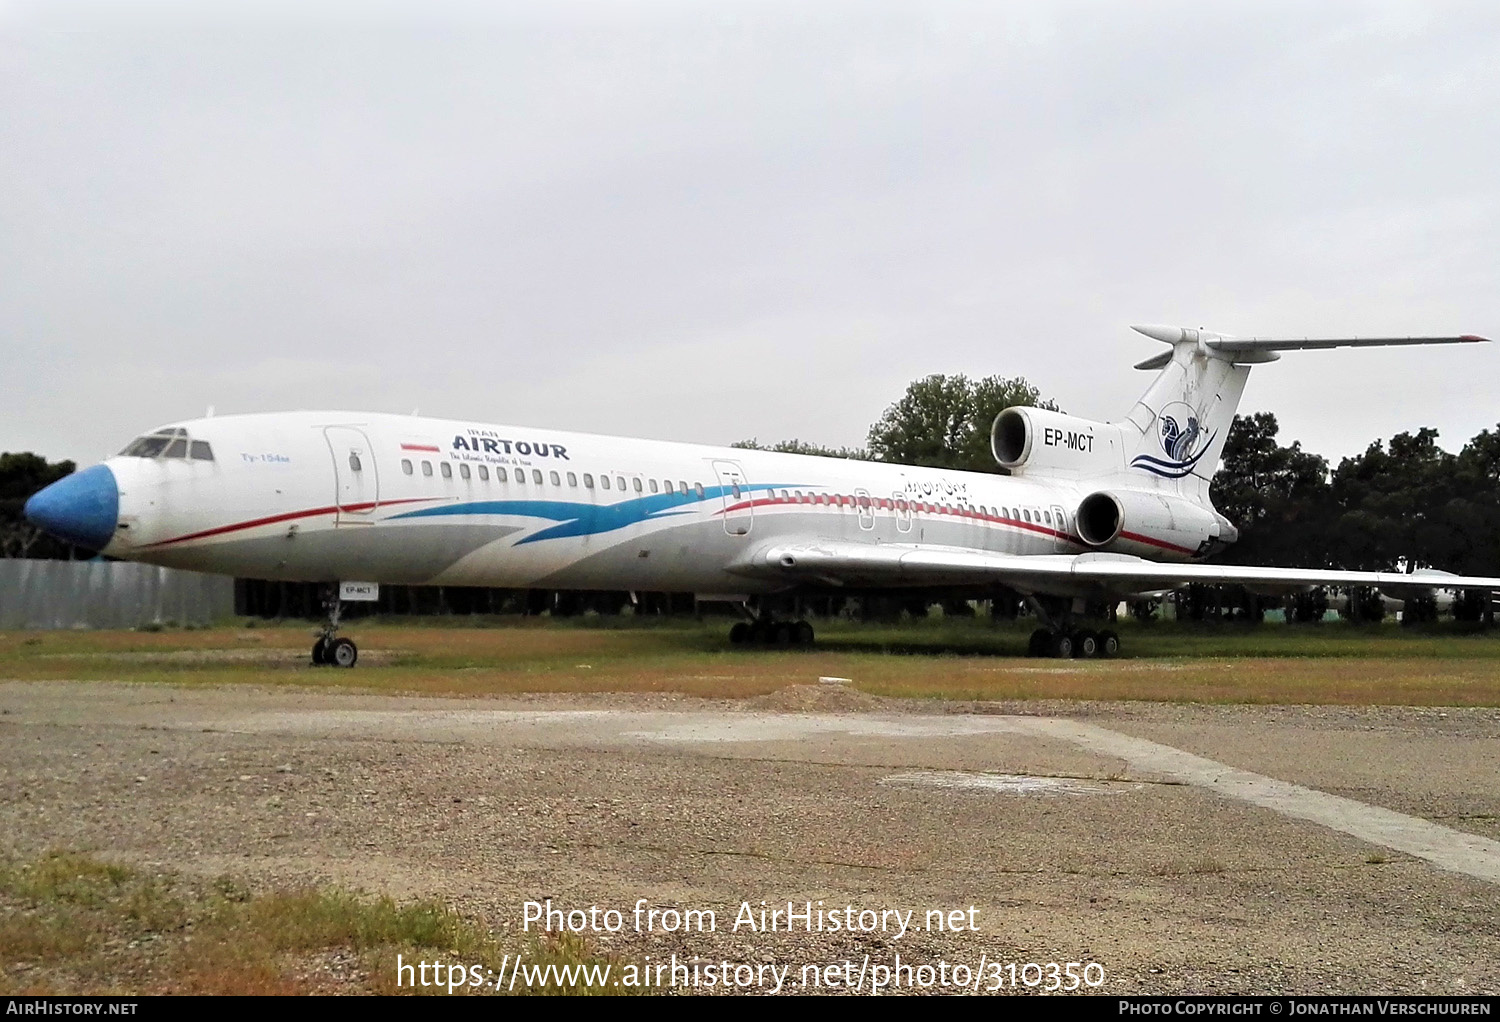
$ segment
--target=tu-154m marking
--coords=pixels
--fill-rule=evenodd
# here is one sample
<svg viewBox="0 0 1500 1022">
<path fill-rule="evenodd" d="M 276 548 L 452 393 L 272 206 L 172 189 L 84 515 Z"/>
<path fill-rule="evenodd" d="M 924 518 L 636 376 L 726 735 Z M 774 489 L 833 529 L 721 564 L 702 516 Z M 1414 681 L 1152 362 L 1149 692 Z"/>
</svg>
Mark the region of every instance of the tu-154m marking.
<svg viewBox="0 0 1500 1022">
<path fill-rule="evenodd" d="M 264 579 L 732 594 L 744 600 L 752 619 L 731 631 L 734 641 L 811 642 L 810 625 L 774 619 L 782 597 L 808 592 L 890 590 L 1011 591 L 1027 598 L 1046 626 L 1033 635 L 1032 654 L 1114 655 L 1120 640 L 1079 618 L 1087 605 L 1199 582 L 1242 584 L 1263 593 L 1318 585 L 1369 585 L 1402 592 L 1441 588 L 1500 589 L 1500 578 L 1220 565 L 1204 560 L 1237 539 L 1236 528 L 1213 508 L 1208 489 L 1251 366 L 1295 349 L 1476 342 L 1475 336 L 1343 339 L 1236 338 L 1188 328 L 1135 327 L 1169 348 L 1136 366 L 1159 373 L 1126 417 L 1108 424 L 1029 407 L 1006 408 L 993 424 L 992 445 L 1005 476 L 395 415 L 312 412 L 226 416 L 172 424 L 135 439 L 121 454 L 49 486 L 26 503 L 27 518 L 57 536 L 117 558 Z M 350 639 L 337 637 L 337 600 L 314 661 L 352 665 L 358 653 Z"/>
</svg>

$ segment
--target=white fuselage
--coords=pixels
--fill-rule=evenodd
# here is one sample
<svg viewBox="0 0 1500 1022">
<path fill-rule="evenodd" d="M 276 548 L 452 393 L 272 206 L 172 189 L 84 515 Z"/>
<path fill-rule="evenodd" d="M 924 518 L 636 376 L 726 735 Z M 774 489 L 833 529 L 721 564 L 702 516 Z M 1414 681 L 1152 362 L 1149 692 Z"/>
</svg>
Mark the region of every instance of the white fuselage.
<svg viewBox="0 0 1500 1022">
<path fill-rule="evenodd" d="M 105 554 L 183 568 L 270 579 L 749 594 L 782 586 L 736 570 L 759 545 L 786 539 L 931 546 L 1020 555 L 1082 552 L 1072 517 L 1092 485 L 777 453 L 383 414 L 302 412 L 219 417 L 174 424 L 211 449 L 211 458 L 119 456 L 104 462 L 119 484 L 119 523 Z M 1195 551 L 1146 536 L 1126 536 L 1113 549 L 1158 559 L 1189 560 Z"/>
</svg>

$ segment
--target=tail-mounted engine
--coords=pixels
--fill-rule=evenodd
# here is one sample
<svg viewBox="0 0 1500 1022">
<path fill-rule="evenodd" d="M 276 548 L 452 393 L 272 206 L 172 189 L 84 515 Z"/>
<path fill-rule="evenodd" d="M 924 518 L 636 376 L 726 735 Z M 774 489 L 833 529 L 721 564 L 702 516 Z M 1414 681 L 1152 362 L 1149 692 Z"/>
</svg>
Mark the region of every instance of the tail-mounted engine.
<svg viewBox="0 0 1500 1022">
<path fill-rule="evenodd" d="M 1080 503 L 1076 517 L 1076 529 L 1079 536 L 1088 546 L 1160 558 L 1183 559 L 1201 557 L 1235 541 L 1238 536 L 1237 530 L 1222 516 L 1189 500 L 1166 493 L 1126 490 L 1109 490 L 1092 493 Z"/>
<path fill-rule="evenodd" d="M 1054 477 L 1081 477 L 1111 472 L 1122 467 L 1120 427 L 1032 407 L 1016 406 L 1002 410 L 993 424 L 991 440 L 992 452 L 999 464 L 1018 475 L 1044 475 Z"/>
</svg>

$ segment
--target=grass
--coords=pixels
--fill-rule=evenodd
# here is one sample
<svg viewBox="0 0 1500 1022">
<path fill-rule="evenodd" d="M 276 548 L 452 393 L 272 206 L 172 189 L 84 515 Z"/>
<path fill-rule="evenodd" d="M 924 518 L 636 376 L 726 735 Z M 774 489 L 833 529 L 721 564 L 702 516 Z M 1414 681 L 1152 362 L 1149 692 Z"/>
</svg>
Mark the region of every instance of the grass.
<svg viewBox="0 0 1500 1022">
<path fill-rule="evenodd" d="M 0 995 L 78 993 L 188 994 L 448 993 L 446 986 L 421 986 L 421 979 L 462 975 L 464 981 L 453 992 L 481 992 L 466 980 L 499 974 L 518 952 L 535 966 L 610 965 L 618 975 L 619 961 L 599 955 L 573 934 L 507 942 L 434 900 L 404 904 L 339 888 L 250 893 L 228 878 L 197 884 L 169 874 L 148 874 L 75 852 L 53 852 L 34 860 L 0 864 Z M 580 984 L 530 983 L 523 974 L 513 992 L 531 994 L 630 993 Z M 398 984 L 397 955 L 404 962 L 442 962 L 445 970 Z M 464 967 L 464 973 L 447 973 L 446 966 Z"/>
<path fill-rule="evenodd" d="M 581 623 L 535 618 L 448 618 L 355 622 L 345 631 L 361 645 L 361 665 L 350 671 L 308 667 L 313 628 L 305 624 L 143 632 L 0 632 L 0 680 L 76 679 L 196 685 L 248 684 L 448 695 L 500 695 L 530 692 L 672 692 L 704 697 L 746 698 L 831 675 L 852 678 L 854 689 L 878 696 L 964 700 L 1086 699 L 1299 704 L 1500 705 L 1500 634 L 1458 630 L 1412 630 L 1394 626 L 1183 625 L 1120 623 L 1126 658 L 1063 661 L 1022 657 L 1031 623 L 997 626 L 984 621 L 941 619 L 886 625 L 820 621 L 818 648 L 792 651 L 740 650 L 728 645 L 728 621 L 601 619 Z"/>
</svg>

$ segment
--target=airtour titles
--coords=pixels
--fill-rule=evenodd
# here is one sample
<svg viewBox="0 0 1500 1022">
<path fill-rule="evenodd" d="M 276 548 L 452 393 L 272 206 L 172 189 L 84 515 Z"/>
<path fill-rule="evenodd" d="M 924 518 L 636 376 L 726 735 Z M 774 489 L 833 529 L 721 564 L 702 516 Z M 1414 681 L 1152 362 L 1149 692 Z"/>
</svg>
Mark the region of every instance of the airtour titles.
<svg viewBox="0 0 1500 1022">
<path fill-rule="evenodd" d="M 902 909 L 857 907 L 850 904 L 829 906 L 822 901 L 741 903 L 731 919 L 722 920 L 730 933 L 827 932 L 888 933 L 899 939 L 912 929 L 927 932 L 979 931 L 976 905 L 963 908 Z M 720 928 L 720 914 L 715 910 L 653 905 L 645 899 L 639 899 L 632 909 L 560 908 L 548 900 L 523 902 L 523 930 L 532 930 L 617 933 L 628 927 L 639 933 L 717 932 Z"/>
</svg>

